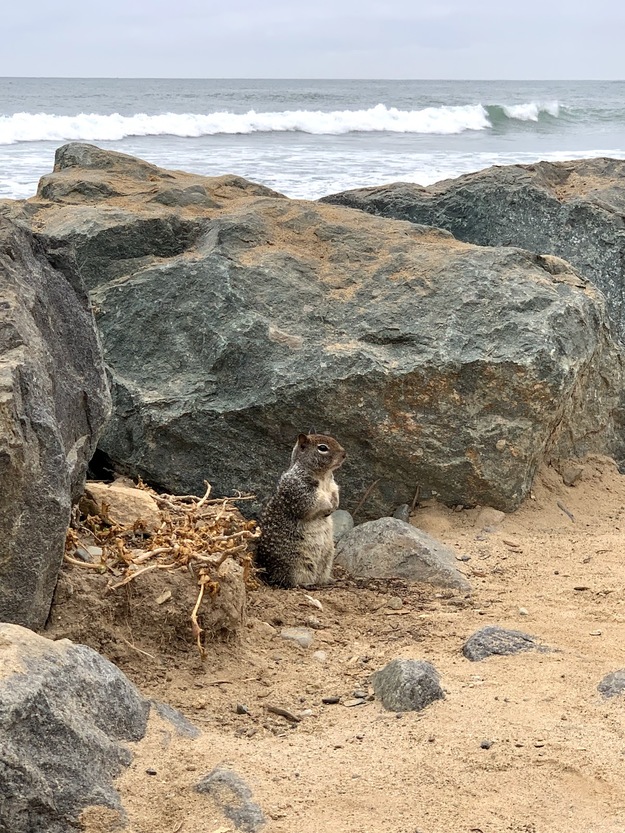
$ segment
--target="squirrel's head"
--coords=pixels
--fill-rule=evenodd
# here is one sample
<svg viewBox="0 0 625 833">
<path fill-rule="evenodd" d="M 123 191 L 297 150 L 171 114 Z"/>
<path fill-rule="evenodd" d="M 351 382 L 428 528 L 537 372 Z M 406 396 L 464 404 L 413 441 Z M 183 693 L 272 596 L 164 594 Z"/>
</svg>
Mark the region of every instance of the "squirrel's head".
<svg viewBox="0 0 625 833">
<path fill-rule="evenodd" d="M 291 459 L 291 464 L 299 462 L 308 469 L 318 474 L 324 474 L 329 471 L 333 471 L 341 466 L 347 455 L 342 446 L 333 438 L 326 435 L 313 433 L 309 434 L 300 433 L 292 452 Z"/>
</svg>

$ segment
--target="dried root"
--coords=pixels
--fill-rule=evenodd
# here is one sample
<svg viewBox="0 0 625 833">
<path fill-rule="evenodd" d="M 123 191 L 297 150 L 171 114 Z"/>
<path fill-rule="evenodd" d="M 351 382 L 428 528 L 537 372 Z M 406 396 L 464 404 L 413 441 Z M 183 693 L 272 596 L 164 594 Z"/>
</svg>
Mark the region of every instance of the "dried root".
<svg viewBox="0 0 625 833">
<path fill-rule="evenodd" d="M 252 588 L 256 583 L 249 544 L 260 536 L 255 521 L 247 521 L 236 507 L 238 501 L 253 499 L 253 495 L 242 494 L 229 498 L 210 499 L 211 486 L 206 482 L 206 493 L 201 497 L 190 495 L 178 496 L 158 494 L 140 482 L 138 487 L 148 492 L 158 505 L 161 517 L 160 527 L 152 535 L 146 531 L 146 525 L 140 519 L 127 526 L 114 525 L 108 516 L 108 508 L 104 503 L 99 507 L 91 503 L 86 514 L 74 513 L 66 542 L 65 561 L 73 566 L 95 570 L 110 575 L 106 592 L 113 592 L 155 569 L 171 572 L 186 571 L 197 582 L 199 589 L 196 603 L 190 615 L 192 634 L 200 653 L 204 658 L 203 630 L 198 621 L 203 598 L 219 593 L 219 567 L 230 557 L 242 566 L 245 585 Z M 85 560 L 95 546 L 101 555 Z"/>
</svg>

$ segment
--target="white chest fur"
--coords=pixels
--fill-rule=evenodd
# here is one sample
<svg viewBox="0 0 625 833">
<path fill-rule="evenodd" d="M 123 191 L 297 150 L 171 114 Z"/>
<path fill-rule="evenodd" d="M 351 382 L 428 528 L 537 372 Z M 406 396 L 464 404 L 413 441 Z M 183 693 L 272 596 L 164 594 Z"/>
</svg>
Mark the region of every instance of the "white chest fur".
<svg viewBox="0 0 625 833">
<path fill-rule="evenodd" d="M 316 492 L 314 502 L 311 508 L 307 514 L 306 520 L 310 520 L 327 517 L 339 507 L 339 488 L 334 479 L 332 472 L 328 472 L 324 477 L 320 479 Z"/>
</svg>

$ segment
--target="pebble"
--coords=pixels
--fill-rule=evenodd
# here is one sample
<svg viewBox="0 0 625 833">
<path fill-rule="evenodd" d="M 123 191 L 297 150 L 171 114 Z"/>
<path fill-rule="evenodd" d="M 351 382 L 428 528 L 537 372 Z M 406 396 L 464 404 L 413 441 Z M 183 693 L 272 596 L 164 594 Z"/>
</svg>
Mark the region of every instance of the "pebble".
<svg viewBox="0 0 625 833">
<path fill-rule="evenodd" d="M 313 634 L 309 629 L 298 627 L 291 627 L 287 628 L 284 628 L 279 635 L 285 640 L 294 642 L 304 648 L 308 648 L 312 644 L 313 638 Z"/>
<path fill-rule="evenodd" d="M 490 507 L 483 507 L 480 511 L 475 521 L 475 526 L 482 531 L 491 532 L 505 520 L 505 513 Z"/>
<path fill-rule="evenodd" d="M 74 550 L 74 556 L 78 558 L 84 562 L 90 562 L 91 558 L 88 551 L 84 548 L 79 546 Z"/>
<path fill-rule="evenodd" d="M 491 748 L 493 744 L 493 740 L 482 740 L 480 744 L 480 748 L 487 750 Z"/>
<path fill-rule="evenodd" d="M 243 704 L 237 704 L 236 707 L 236 713 L 240 715 L 249 715 L 250 713 L 248 707 Z"/>
<path fill-rule="evenodd" d="M 410 506 L 407 504 L 402 504 L 393 512 L 393 517 L 408 523 L 410 518 Z"/>
<path fill-rule="evenodd" d="M 523 607 L 520 607 L 518 612 L 519 612 L 520 615 L 525 616 L 529 615 L 529 613 L 527 609 Z"/>
<path fill-rule="evenodd" d="M 464 554 L 462 555 L 458 555 L 456 556 L 456 560 L 463 562 L 467 562 L 472 558 L 468 555 Z"/>
<path fill-rule="evenodd" d="M 322 703 L 327 705 L 331 705 L 338 704 L 340 701 L 340 696 L 329 696 L 327 697 L 323 697 L 322 699 Z"/>
<path fill-rule="evenodd" d="M 146 774 L 153 776 L 157 775 L 157 771 L 155 769 L 151 768 L 148 768 L 145 770 Z"/>
<path fill-rule="evenodd" d="M 318 650 L 320 651 L 316 651 L 312 654 L 312 658 L 316 661 L 320 663 L 325 663 L 327 660 L 327 652 L 322 650 Z"/>
<path fill-rule="evenodd" d="M 103 554 L 103 549 L 98 546 L 88 546 L 86 549 L 90 556 L 100 558 Z"/>
<path fill-rule="evenodd" d="M 366 699 L 361 697 L 356 698 L 344 701 L 343 705 L 346 707 L 353 707 L 362 705 L 366 703 Z"/>
<path fill-rule="evenodd" d="M 353 697 L 356 698 L 366 699 L 368 695 L 367 692 L 364 691 L 360 689 L 357 689 L 352 692 Z"/>
<path fill-rule="evenodd" d="M 403 606 L 403 602 L 401 598 L 397 596 L 392 596 L 388 599 L 387 606 L 388 608 L 394 610 L 400 610 Z"/>
</svg>

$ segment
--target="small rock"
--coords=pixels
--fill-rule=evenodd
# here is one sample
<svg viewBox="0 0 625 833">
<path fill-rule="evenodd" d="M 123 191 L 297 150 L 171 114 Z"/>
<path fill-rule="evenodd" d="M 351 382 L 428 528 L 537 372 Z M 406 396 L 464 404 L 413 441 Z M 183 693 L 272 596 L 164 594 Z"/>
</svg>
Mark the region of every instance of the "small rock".
<svg viewBox="0 0 625 833">
<path fill-rule="evenodd" d="M 396 518 L 405 522 L 408 523 L 410 519 L 410 506 L 407 504 L 402 504 L 395 510 L 392 517 Z"/>
<path fill-rule="evenodd" d="M 249 708 L 243 704 L 237 704 L 236 707 L 236 713 L 240 715 L 249 715 L 250 713 Z"/>
<path fill-rule="evenodd" d="M 320 620 L 316 616 L 312 615 L 307 617 L 305 621 L 308 626 L 314 629 L 323 629 L 324 626 Z"/>
<path fill-rule="evenodd" d="M 92 558 L 100 558 L 103 554 L 103 549 L 98 546 L 87 546 L 87 551 Z"/>
<path fill-rule="evenodd" d="M 482 740 L 480 744 L 481 748 L 486 750 L 490 749 L 493 745 L 493 741 L 491 740 Z"/>
<path fill-rule="evenodd" d="M 197 792 L 210 795 L 221 809 L 226 817 L 246 833 L 256 833 L 265 823 L 265 818 L 259 805 L 254 801 L 250 788 L 242 778 L 235 772 L 218 766 L 195 786 Z"/>
<path fill-rule="evenodd" d="M 560 466 L 558 470 L 565 485 L 572 488 L 580 479 L 584 471 L 584 467 L 574 464 L 565 464 Z"/>
<path fill-rule="evenodd" d="M 507 441 L 504 439 L 500 439 L 496 442 L 495 446 L 498 452 L 500 452 L 504 451 L 507 445 Z"/>
<path fill-rule="evenodd" d="M 420 710 L 436 700 L 445 698 L 439 682 L 439 676 L 435 669 L 430 663 L 423 661 L 397 659 L 392 661 L 382 669 L 373 675 L 372 682 L 376 697 L 386 709 L 398 712 L 414 710 Z"/>
<path fill-rule="evenodd" d="M 485 506 L 480 511 L 476 518 L 475 525 L 477 528 L 484 529 L 491 531 L 502 523 L 506 516 L 504 512 L 495 509 L 491 507 Z"/>
<path fill-rule="evenodd" d="M 87 549 L 79 546 L 74 550 L 74 556 L 87 563 L 91 561 L 91 557 Z"/>
<path fill-rule="evenodd" d="M 403 606 L 403 601 L 400 597 L 396 596 L 391 596 L 388 601 L 386 606 L 390 609 L 395 610 L 400 610 Z"/>
<path fill-rule="evenodd" d="M 462 555 L 456 555 L 456 560 L 463 562 L 467 562 L 470 561 L 471 556 L 464 554 L 460 554 Z"/>
<path fill-rule="evenodd" d="M 276 629 L 268 622 L 254 618 L 250 618 L 247 625 L 250 630 L 256 631 L 259 635 L 269 637 L 276 635 Z"/>
<path fill-rule="evenodd" d="M 313 638 L 313 634 L 309 629 L 298 627 L 291 627 L 287 628 L 284 628 L 279 635 L 285 640 L 295 642 L 303 648 L 308 648 L 312 644 Z"/>
<path fill-rule="evenodd" d="M 354 527 L 354 521 L 350 513 L 345 510 L 339 509 L 332 513 L 331 517 L 333 525 L 333 534 L 335 543 L 350 533 Z"/>
<path fill-rule="evenodd" d="M 604 677 L 598 686 L 599 692 L 606 698 L 610 698 L 622 694 L 625 690 L 625 669 L 621 669 L 610 673 Z"/>
<path fill-rule="evenodd" d="M 495 626 L 487 626 L 474 633 L 465 643 L 462 650 L 463 656 L 472 661 L 479 661 L 494 655 L 508 655 L 531 650 L 535 650 L 539 648 L 533 637 L 519 631 L 505 629 Z"/>
<path fill-rule="evenodd" d="M 530 615 L 529 614 L 528 610 L 524 607 L 520 607 L 518 613 L 519 611 L 519 615 L 524 616 Z"/>
<path fill-rule="evenodd" d="M 100 514 L 104 513 L 112 523 L 122 526 L 131 526 L 140 520 L 144 523 L 146 531 L 154 532 L 160 527 L 161 517 L 157 504 L 150 494 L 140 489 L 124 485 L 99 483 L 89 481 L 85 487 L 85 494 L 98 505 Z"/>
<path fill-rule="evenodd" d="M 327 652 L 322 650 L 318 650 L 320 651 L 315 651 L 312 655 L 313 660 L 320 663 L 325 663 L 327 660 Z"/>
<path fill-rule="evenodd" d="M 353 699 L 349 699 L 343 702 L 344 707 L 353 707 L 362 705 L 366 703 L 366 698 L 355 698 Z"/>
<path fill-rule="evenodd" d="M 200 737 L 201 733 L 200 729 L 190 721 L 177 709 L 167 704 L 160 701 L 152 700 L 151 705 L 161 719 L 165 720 L 172 725 L 178 735 L 194 739 Z"/>
<path fill-rule="evenodd" d="M 352 692 L 353 697 L 355 698 L 366 699 L 368 695 L 367 692 L 359 689 L 357 689 Z"/>
<path fill-rule="evenodd" d="M 306 594 L 304 594 L 304 598 L 307 603 L 317 608 L 318 610 L 323 611 L 323 606 L 321 602 L 316 598 Z"/>
<path fill-rule="evenodd" d="M 322 699 L 322 703 L 327 705 L 331 705 L 338 704 L 340 701 L 340 696 L 329 696 L 327 697 L 323 697 Z"/>
<path fill-rule="evenodd" d="M 336 563 L 344 568 L 353 576 L 379 578 L 392 578 L 397 577 L 443 587 L 465 590 L 471 589 L 467 579 L 457 570 L 455 552 L 426 533 L 396 518 L 384 517 L 357 526 L 349 535 L 339 541 L 336 552 Z"/>
<path fill-rule="evenodd" d="M 145 771 L 147 775 L 153 776 L 157 775 L 157 770 L 156 770 L 152 768 L 147 768 Z"/>
</svg>

